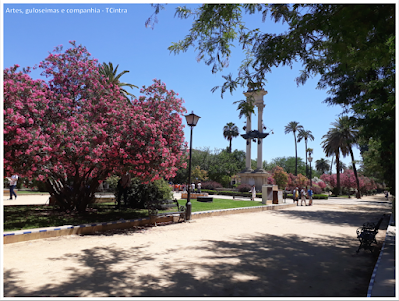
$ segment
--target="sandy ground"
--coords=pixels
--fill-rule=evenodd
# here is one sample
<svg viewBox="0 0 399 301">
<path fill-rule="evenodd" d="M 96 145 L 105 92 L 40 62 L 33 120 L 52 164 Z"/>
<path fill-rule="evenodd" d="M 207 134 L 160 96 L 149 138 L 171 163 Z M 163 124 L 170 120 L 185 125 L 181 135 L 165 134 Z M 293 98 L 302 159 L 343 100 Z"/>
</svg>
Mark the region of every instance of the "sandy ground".
<svg viewBox="0 0 399 301">
<path fill-rule="evenodd" d="M 381 198 L 371 198 L 349 204 L 316 201 L 314 206 L 301 206 L 275 211 L 267 211 L 197 219 L 190 222 L 141 228 L 83 236 L 67 236 L 3 245 L 4 297 L 25 296 L 29 297 L 52 296 L 104 297 L 115 296 L 143 297 L 148 296 L 247 296 L 270 297 L 274 296 L 297 297 L 315 296 L 330 297 L 365 297 L 373 269 L 378 255 L 362 250 L 356 254 L 359 243 L 356 238 L 356 229 L 367 221 L 376 221 L 384 214 L 390 214 L 390 205 Z M 384 239 L 388 220 L 387 216 L 377 237 L 381 245 Z"/>
</svg>

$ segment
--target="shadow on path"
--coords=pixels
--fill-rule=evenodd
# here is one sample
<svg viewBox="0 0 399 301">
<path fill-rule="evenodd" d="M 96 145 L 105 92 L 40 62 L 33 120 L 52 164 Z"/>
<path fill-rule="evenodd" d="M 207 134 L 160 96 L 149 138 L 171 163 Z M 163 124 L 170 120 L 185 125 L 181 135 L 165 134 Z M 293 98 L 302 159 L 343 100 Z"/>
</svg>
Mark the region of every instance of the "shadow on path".
<svg viewBox="0 0 399 301">
<path fill-rule="evenodd" d="M 4 267 L 4 297 L 74 296 L 85 297 L 118 296 L 243 296 L 328 297 L 366 297 L 368 286 L 378 254 L 364 251 L 355 254 L 359 244 L 356 238 L 356 228 L 368 221 L 376 221 L 384 214 L 389 214 L 390 208 L 383 206 L 357 206 L 319 211 L 286 209 L 272 212 L 264 212 L 266 218 L 268 214 L 281 215 L 281 224 L 288 220 L 297 219 L 302 223 L 312 223 L 316 228 L 318 223 L 342 227 L 353 227 L 353 235 L 347 235 L 339 232 L 339 228 L 329 227 L 327 233 L 314 237 L 308 236 L 299 229 L 293 229 L 299 234 L 277 235 L 261 233 L 254 233 L 217 240 L 196 240 L 195 245 L 190 247 L 184 247 L 180 241 L 167 243 L 159 251 L 151 253 L 147 245 L 137 247 L 123 248 L 116 245 L 89 248 L 77 253 L 69 253 L 62 257 L 46 259 L 46 261 L 65 261 L 67 268 L 54 272 L 70 275 L 66 280 L 49 279 L 48 283 L 44 283 L 37 289 L 29 291 L 19 277 L 20 271 Z M 382 229 L 386 228 L 389 216 L 382 223 Z"/>
<path fill-rule="evenodd" d="M 70 263 L 67 269 L 71 272 L 69 280 L 59 283 L 54 279 L 37 290 L 29 292 L 18 279 L 19 270 L 6 270 L 4 276 L 4 293 L 6 297 L 13 296 L 35 297 L 44 296 L 78 296 L 82 297 L 95 296 L 288 296 L 361 297 L 365 297 L 371 274 L 378 255 L 363 252 L 355 254 L 356 245 L 352 241 L 352 237 L 339 237 L 326 235 L 320 238 L 303 241 L 296 235 L 281 237 L 256 233 L 243 237 L 238 237 L 233 241 L 205 241 L 190 251 L 200 251 L 204 254 L 198 262 L 193 258 L 182 258 L 157 262 L 161 271 L 156 277 L 149 272 L 142 274 L 138 274 L 138 267 L 143 266 L 150 261 L 159 259 L 146 253 L 146 247 L 136 247 L 128 250 L 115 247 L 107 247 L 87 249 L 82 253 L 70 254 L 62 258 L 54 258 L 50 260 L 63 260 Z M 179 252 L 179 248 L 168 248 L 169 253 Z M 121 262 L 129 264 L 120 268 L 116 267 Z M 76 267 L 83 264 L 84 269 Z"/>
</svg>

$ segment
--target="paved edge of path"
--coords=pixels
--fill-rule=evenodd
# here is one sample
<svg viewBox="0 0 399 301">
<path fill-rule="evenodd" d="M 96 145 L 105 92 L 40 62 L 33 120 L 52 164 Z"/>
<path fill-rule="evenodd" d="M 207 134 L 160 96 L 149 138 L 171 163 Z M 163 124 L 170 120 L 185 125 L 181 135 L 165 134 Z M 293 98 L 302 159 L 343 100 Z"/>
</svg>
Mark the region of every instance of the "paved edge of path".
<svg viewBox="0 0 399 301">
<path fill-rule="evenodd" d="M 13 243 L 59 236 L 87 234 L 115 229 L 120 229 L 129 228 L 135 226 L 143 226 L 157 223 L 174 221 L 174 217 L 172 214 L 159 217 L 155 220 L 148 217 L 144 218 L 126 220 L 122 219 L 115 221 L 89 224 L 75 225 L 66 225 L 55 227 L 29 229 L 17 231 L 3 232 L 3 244 Z M 266 210 L 277 210 L 297 206 L 294 204 L 290 204 L 285 203 L 281 204 L 275 204 L 259 206 L 235 208 L 215 210 L 195 212 L 192 213 L 192 219 L 224 215 L 253 212 L 258 212 Z"/>
<path fill-rule="evenodd" d="M 10 232 L 3 232 L 3 244 L 5 244 L 52 237 L 68 235 L 78 235 L 104 231 L 114 229 L 120 229 L 129 228 L 135 226 L 143 226 L 155 223 L 149 218 L 141 218 L 143 219 L 122 220 L 93 224 L 87 224 L 75 226 L 67 225 L 56 227 L 45 228 L 25 230 Z M 368 288 L 367 297 L 396 297 L 395 261 L 396 229 L 395 223 L 393 215 L 391 215 L 384 242 L 372 274 Z M 277 204 L 262 206 L 226 209 L 209 211 L 197 212 L 192 212 L 192 219 L 214 216 L 240 213 L 257 212 L 267 210 L 275 210 L 288 208 L 296 205 L 284 203 L 282 204 Z M 170 222 L 174 220 L 172 216 L 164 216 L 156 220 L 158 223 L 163 222 Z"/>
<path fill-rule="evenodd" d="M 395 288 L 396 284 L 395 273 L 396 266 L 395 265 L 395 250 L 396 226 L 394 226 L 394 222 L 393 215 L 391 215 L 386 234 L 384 242 L 380 252 L 379 257 L 374 268 L 367 293 L 367 297 L 396 297 L 396 292 Z"/>
</svg>

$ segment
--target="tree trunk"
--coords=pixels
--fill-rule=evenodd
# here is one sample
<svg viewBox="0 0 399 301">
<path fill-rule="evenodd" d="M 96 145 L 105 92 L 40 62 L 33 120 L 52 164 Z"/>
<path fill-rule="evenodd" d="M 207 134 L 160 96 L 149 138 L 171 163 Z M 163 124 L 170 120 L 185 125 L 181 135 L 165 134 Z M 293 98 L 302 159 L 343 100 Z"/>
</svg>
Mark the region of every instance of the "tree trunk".
<svg viewBox="0 0 399 301">
<path fill-rule="evenodd" d="M 358 177 L 357 172 L 355 165 L 354 155 L 351 147 L 349 148 L 350 152 L 352 161 L 352 165 L 354 173 L 356 180 L 357 189 L 356 196 L 357 199 L 361 199 L 360 192 L 360 186 Z"/>
<path fill-rule="evenodd" d="M 296 153 L 295 158 L 296 158 L 295 165 L 295 176 L 297 176 L 297 142 L 295 132 L 294 132 L 295 148 L 295 155 Z"/>
<path fill-rule="evenodd" d="M 337 153 L 336 156 L 336 161 L 337 177 L 337 187 L 338 195 L 341 195 L 342 194 L 341 189 L 340 181 L 340 177 L 339 160 L 339 153 Z"/>
<path fill-rule="evenodd" d="M 305 173 L 307 178 L 309 178 L 308 175 L 307 158 L 307 139 L 305 139 Z"/>
<path fill-rule="evenodd" d="M 230 138 L 229 141 L 229 153 L 231 153 L 232 149 L 232 138 Z"/>
<path fill-rule="evenodd" d="M 75 210 L 79 212 L 84 212 L 89 204 L 94 200 L 95 196 L 95 192 L 99 186 L 99 182 L 97 180 L 93 179 L 89 181 L 81 180 L 74 181 L 72 185 L 68 185 L 65 181 L 51 179 L 47 181 L 48 190 L 51 196 L 55 201 L 62 211 L 71 211 Z"/>
</svg>

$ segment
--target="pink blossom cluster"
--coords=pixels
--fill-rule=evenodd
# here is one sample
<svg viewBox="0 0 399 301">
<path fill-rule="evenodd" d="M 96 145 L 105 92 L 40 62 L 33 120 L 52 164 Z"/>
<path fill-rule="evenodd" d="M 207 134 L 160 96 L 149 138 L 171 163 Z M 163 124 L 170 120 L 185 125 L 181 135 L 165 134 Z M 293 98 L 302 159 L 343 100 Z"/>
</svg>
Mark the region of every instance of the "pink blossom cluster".
<svg viewBox="0 0 399 301">
<path fill-rule="evenodd" d="M 349 189 L 357 189 L 356 178 L 354 174 L 354 171 L 350 169 L 346 169 L 343 173 L 340 174 L 340 183 L 341 187 Z M 376 183 L 371 179 L 362 175 L 358 174 L 359 184 L 360 191 L 365 193 L 365 192 L 373 190 L 377 188 Z M 319 178 L 331 187 L 337 187 L 337 174 L 328 175 L 330 174 L 324 174 Z"/>
<path fill-rule="evenodd" d="M 133 177 L 138 177 L 145 181 L 174 177 L 178 168 L 184 167 L 183 159 L 184 139 L 182 117 L 185 112 L 182 99 L 177 98 L 177 92 L 167 90 L 166 85 L 159 80 L 154 79 L 152 85 L 141 90 L 144 95 L 133 101 L 130 106 L 117 86 L 108 83 L 100 74 L 98 61 L 91 58 L 85 47 L 79 46 L 72 42 L 73 47 L 65 51 L 52 53 L 39 65 L 48 81 L 34 80 L 27 74 L 17 71 L 18 65 L 4 70 L 4 160 L 5 174 L 10 175 L 14 173 L 44 181 L 49 178 L 56 179 L 71 179 L 96 178 L 100 182 L 113 173 L 119 173 L 126 170 L 130 171 Z"/>
</svg>

